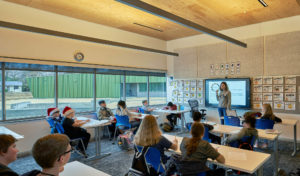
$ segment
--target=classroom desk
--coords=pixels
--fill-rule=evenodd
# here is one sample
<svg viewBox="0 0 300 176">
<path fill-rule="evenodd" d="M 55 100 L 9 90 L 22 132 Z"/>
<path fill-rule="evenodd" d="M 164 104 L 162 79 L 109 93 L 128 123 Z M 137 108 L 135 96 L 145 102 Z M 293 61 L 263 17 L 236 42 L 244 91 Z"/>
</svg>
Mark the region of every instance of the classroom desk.
<svg viewBox="0 0 300 176">
<path fill-rule="evenodd" d="M 21 139 L 25 138 L 24 137 L 24 136 L 18 134 L 13 131 L 12 131 L 9 129 L 3 126 L 0 126 L 0 134 L 6 134 L 11 135 L 18 140 Z"/>
<path fill-rule="evenodd" d="M 291 156 L 295 156 L 298 150 L 299 150 L 297 144 L 297 126 L 298 120 L 294 119 L 282 119 L 282 123 L 276 123 L 276 125 L 282 125 L 289 126 L 293 126 L 294 134 L 294 148 L 293 152 Z"/>
<path fill-rule="evenodd" d="M 154 112 L 161 113 L 172 114 L 170 113 L 177 114 L 181 114 L 181 133 L 185 132 L 186 131 L 185 128 L 184 124 L 185 120 L 185 116 L 184 113 L 189 112 L 191 111 L 189 109 L 183 110 L 169 110 L 157 109 L 155 110 L 154 111 Z"/>
<path fill-rule="evenodd" d="M 98 120 L 90 119 L 90 121 L 83 125 L 82 128 L 86 128 L 84 129 L 90 128 L 94 128 L 95 134 L 95 139 L 96 143 L 95 150 L 95 156 L 87 159 L 90 160 L 100 159 L 107 156 L 111 154 L 112 153 L 109 153 L 101 154 L 101 141 L 100 132 L 101 128 L 99 127 L 103 127 L 111 124 L 111 122 L 107 120 Z M 90 118 L 84 117 L 77 117 L 78 120 L 86 120 Z"/>
<path fill-rule="evenodd" d="M 64 171 L 59 174 L 61 176 L 110 176 L 110 175 L 96 169 L 84 164 L 77 161 L 72 161 L 74 162 L 67 163 L 64 167 Z"/>
<path fill-rule="evenodd" d="M 266 139 L 270 141 L 273 141 L 274 145 L 273 150 L 275 162 L 274 160 L 274 175 L 277 176 L 278 174 L 279 157 L 278 154 L 278 138 L 279 134 L 270 134 L 266 133 L 266 130 L 257 129 L 258 131 L 258 137 L 262 139 Z M 231 134 L 237 133 L 242 127 L 231 126 L 225 125 L 216 124 L 215 126 L 214 124 L 214 129 L 209 132 L 215 133 L 228 134 L 228 135 Z"/>
<path fill-rule="evenodd" d="M 270 158 L 270 154 L 241 149 L 215 144 L 211 144 L 214 148 L 218 148 L 218 152 L 224 156 L 225 158 L 225 162 L 226 163 L 222 164 L 214 160 L 209 159 L 208 162 L 210 162 L 214 164 L 228 168 L 229 168 L 242 171 L 247 173 L 252 174 L 256 172 L 258 176 L 262 176 L 263 174 L 263 164 Z M 175 136 L 170 135 L 164 134 L 165 137 L 171 141 L 173 141 L 175 137 Z M 176 135 L 176 139 L 178 140 L 179 147 L 181 143 L 183 138 L 181 137 L 177 137 Z M 180 154 L 181 152 L 179 148 L 175 152 Z"/>
<path fill-rule="evenodd" d="M 145 114 L 134 112 L 131 113 L 138 115 L 142 115 L 140 116 L 136 116 L 132 118 L 143 120 L 142 119 L 146 118 L 145 117 L 145 116 L 150 115 L 154 116 L 156 119 L 160 116 L 159 115 Z"/>
</svg>

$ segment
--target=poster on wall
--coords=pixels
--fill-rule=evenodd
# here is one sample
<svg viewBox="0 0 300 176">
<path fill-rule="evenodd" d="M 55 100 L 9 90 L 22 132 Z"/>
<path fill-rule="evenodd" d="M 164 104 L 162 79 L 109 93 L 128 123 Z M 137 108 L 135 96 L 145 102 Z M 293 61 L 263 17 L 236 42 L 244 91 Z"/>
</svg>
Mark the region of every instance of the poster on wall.
<svg viewBox="0 0 300 176">
<path fill-rule="evenodd" d="M 273 100 L 276 101 L 283 101 L 283 93 L 273 93 Z"/>
<path fill-rule="evenodd" d="M 296 76 L 288 76 L 286 77 L 285 78 L 285 84 L 296 84 Z"/>
<path fill-rule="evenodd" d="M 229 64 L 225 64 L 225 74 L 228 75 L 229 73 L 229 66 L 230 68 Z"/>
<path fill-rule="evenodd" d="M 272 101 L 272 93 L 264 93 L 263 96 L 263 100 L 266 101 Z"/>
<path fill-rule="evenodd" d="M 189 98 L 184 98 L 183 101 L 184 104 L 188 104 L 188 102 Z"/>
<path fill-rule="evenodd" d="M 263 92 L 272 93 L 272 85 L 263 85 Z"/>
<path fill-rule="evenodd" d="M 272 84 L 272 77 L 264 77 L 263 80 L 263 84 Z"/>
<path fill-rule="evenodd" d="M 203 105 L 204 103 L 203 99 L 198 99 L 199 103 L 199 104 Z"/>
<path fill-rule="evenodd" d="M 283 84 L 283 77 L 281 76 L 275 76 L 277 77 L 273 77 L 273 84 Z"/>
<path fill-rule="evenodd" d="M 223 75 L 225 74 L 224 70 L 225 66 L 225 64 L 220 64 L 220 74 Z"/>
<path fill-rule="evenodd" d="M 253 80 L 254 85 L 261 85 L 262 83 L 262 77 L 255 77 Z"/>
<path fill-rule="evenodd" d="M 177 97 L 178 95 L 178 91 L 177 90 L 173 90 L 172 95 L 172 97 Z"/>
<path fill-rule="evenodd" d="M 197 91 L 196 87 L 192 86 L 190 89 L 190 92 L 196 92 Z"/>
<path fill-rule="evenodd" d="M 214 64 L 211 64 L 210 67 L 210 73 L 211 75 L 215 75 L 215 69 Z"/>
<path fill-rule="evenodd" d="M 178 99 L 174 97 L 172 97 L 171 102 L 176 103 L 177 103 L 177 101 Z"/>
<path fill-rule="evenodd" d="M 263 86 L 261 85 L 254 85 L 253 90 L 253 92 L 257 93 L 258 92 L 262 92 L 263 88 Z"/>
<path fill-rule="evenodd" d="M 196 87 L 197 85 L 197 81 L 195 80 L 191 80 L 190 82 L 190 86 Z"/>
<path fill-rule="evenodd" d="M 197 92 L 202 92 L 203 88 L 202 87 L 198 87 L 197 90 Z"/>
<path fill-rule="evenodd" d="M 219 71 L 220 67 L 219 64 L 215 64 L 214 68 L 216 69 L 214 71 L 215 75 L 219 75 Z"/>
<path fill-rule="evenodd" d="M 184 98 L 190 98 L 190 93 L 188 92 L 184 92 Z"/>
<path fill-rule="evenodd" d="M 284 110 L 284 106 L 285 106 L 284 102 L 280 101 L 275 101 L 274 103 L 274 107 L 273 105 L 274 109 L 279 110 Z"/>
<path fill-rule="evenodd" d="M 190 91 L 190 87 L 184 87 L 185 88 L 182 90 L 187 91 L 189 92 Z"/>
<path fill-rule="evenodd" d="M 274 85 L 273 88 L 273 92 L 278 93 L 283 92 L 283 85 Z"/>
<path fill-rule="evenodd" d="M 242 63 L 238 62 L 236 64 L 236 74 L 240 74 L 241 70 L 241 64 Z"/>
<path fill-rule="evenodd" d="M 231 75 L 234 75 L 235 73 L 235 63 L 231 63 L 230 68 Z"/>
<path fill-rule="evenodd" d="M 198 80 L 197 83 L 197 87 L 203 87 L 203 80 Z"/>
<path fill-rule="evenodd" d="M 184 87 L 190 87 L 190 80 L 185 80 L 184 83 Z"/>
<path fill-rule="evenodd" d="M 296 85 L 285 85 L 285 92 L 291 93 L 295 93 L 296 91 Z"/>
<path fill-rule="evenodd" d="M 178 98 L 178 103 L 181 103 L 179 104 L 183 103 L 183 98 L 179 97 Z"/>
<path fill-rule="evenodd" d="M 285 93 L 285 101 L 296 101 L 296 93 Z"/>
<path fill-rule="evenodd" d="M 190 93 L 190 98 L 196 98 L 196 93 Z"/>
<path fill-rule="evenodd" d="M 295 110 L 295 102 L 285 102 L 285 110 L 290 110 L 288 111 Z"/>
<path fill-rule="evenodd" d="M 253 93 L 253 101 L 262 101 L 262 94 L 260 93 Z"/>
<path fill-rule="evenodd" d="M 182 98 L 183 96 L 183 92 L 179 91 L 177 92 L 178 96 L 178 97 Z M 179 100 L 178 99 L 178 101 L 179 101 Z"/>
<path fill-rule="evenodd" d="M 182 88 L 184 83 L 183 80 L 179 80 L 178 79 L 177 84 L 178 89 Z"/>
<path fill-rule="evenodd" d="M 253 102 L 253 109 L 262 109 L 262 102 Z"/>
<path fill-rule="evenodd" d="M 202 98 L 203 97 L 203 93 L 201 92 L 197 92 L 197 98 Z"/>
</svg>

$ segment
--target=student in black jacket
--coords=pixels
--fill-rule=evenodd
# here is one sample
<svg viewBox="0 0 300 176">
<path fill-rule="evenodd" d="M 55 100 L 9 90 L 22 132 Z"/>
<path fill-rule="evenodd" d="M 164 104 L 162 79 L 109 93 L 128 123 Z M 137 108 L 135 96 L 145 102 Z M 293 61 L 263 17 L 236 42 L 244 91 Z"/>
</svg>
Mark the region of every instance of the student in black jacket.
<svg viewBox="0 0 300 176">
<path fill-rule="evenodd" d="M 18 176 L 18 174 L 6 166 L 9 164 L 17 159 L 17 156 L 18 150 L 15 143 L 17 141 L 13 136 L 4 134 L 1 134 L 0 137 L 0 175 L 3 176 Z"/>
</svg>

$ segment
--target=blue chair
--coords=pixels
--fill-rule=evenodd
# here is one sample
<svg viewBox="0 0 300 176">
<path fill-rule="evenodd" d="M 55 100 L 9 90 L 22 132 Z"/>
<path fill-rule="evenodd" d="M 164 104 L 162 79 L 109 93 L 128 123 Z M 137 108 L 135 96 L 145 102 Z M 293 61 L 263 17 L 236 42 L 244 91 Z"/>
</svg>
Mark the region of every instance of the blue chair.
<svg viewBox="0 0 300 176">
<path fill-rule="evenodd" d="M 274 125 L 274 121 L 269 119 L 265 119 L 259 118 L 261 119 L 256 119 L 256 123 L 255 127 L 258 129 L 273 129 Z"/>
<path fill-rule="evenodd" d="M 149 147 L 145 154 L 145 156 L 147 164 L 152 166 L 157 172 L 158 173 L 164 173 L 165 171 L 165 166 L 162 161 L 161 159 L 161 155 L 159 150 L 153 147 Z M 143 148 L 142 146 L 137 146 L 138 151 L 141 152 Z"/>
<path fill-rule="evenodd" d="M 195 176 L 206 176 L 206 172 L 200 172 L 202 173 L 199 173 Z"/>
<path fill-rule="evenodd" d="M 53 134 L 55 133 L 64 134 L 64 129 L 61 123 L 55 120 L 50 117 L 49 117 L 46 119 L 49 124 L 51 129 L 50 133 Z"/>
<path fill-rule="evenodd" d="M 139 113 L 145 114 L 145 110 L 144 109 L 140 107 L 141 108 L 138 108 Z"/>
<path fill-rule="evenodd" d="M 239 128 L 240 124 L 240 120 L 239 117 L 231 116 L 224 116 L 224 124 L 227 125 L 234 126 L 238 126 Z"/>
<path fill-rule="evenodd" d="M 90 114 L 90 118 L 96 120 L 98 120 L 98 114 L 95 112 L 94 112 Z"/>
<path fill-rule="evenodd" d="M 119 129 L 120 126 L 124 126 L 126 129 L 130 129 L 131 127 L 131 125 L 129 121 L 129 117 L 127 116 L 123 116 L 115 115 L 117 123 L 116 121 L 116 125 L 114 135 L 114 142 L 112 143 L 115 143 L 115 140 L 117 129 Z"/>
<path fill-rule="evenodd" d="M 211 143 L 211 139 L 209 137 L 209 130 L 207 126 L 203 126 L 205 127 L 204 137 L 203 135 L 203 140 L 207 141 L 207 142 Z M 186 127 L 190 132 L 191 130 L 192 123 L 188 123 L 187 122 Z"/>
</svg>

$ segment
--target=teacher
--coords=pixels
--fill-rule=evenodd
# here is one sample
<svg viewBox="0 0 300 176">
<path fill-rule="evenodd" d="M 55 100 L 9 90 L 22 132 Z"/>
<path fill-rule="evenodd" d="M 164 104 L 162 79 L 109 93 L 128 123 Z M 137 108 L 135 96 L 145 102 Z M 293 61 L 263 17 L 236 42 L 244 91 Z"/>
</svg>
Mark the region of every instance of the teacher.
<svg viewBox="0 0 300 176">
<path fill-rule="evenodd" d="M 224 123 L 224 116 L 226 116 L 226 112 L 227 108 L 229 111 L 231 108 L 231 92 L 229 90 L 228 86 L 226 82 L 222 82 L 220 86 L 220 92 L 219 94 L 219 90 L 216 90 L 216 97 L 218 102 L 219 102 L 218 106 L 218 110 L 220 119 L 222 126 Z"/>
</svg>

